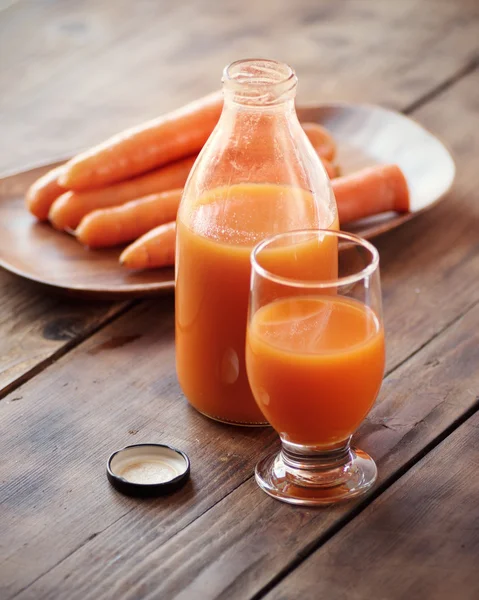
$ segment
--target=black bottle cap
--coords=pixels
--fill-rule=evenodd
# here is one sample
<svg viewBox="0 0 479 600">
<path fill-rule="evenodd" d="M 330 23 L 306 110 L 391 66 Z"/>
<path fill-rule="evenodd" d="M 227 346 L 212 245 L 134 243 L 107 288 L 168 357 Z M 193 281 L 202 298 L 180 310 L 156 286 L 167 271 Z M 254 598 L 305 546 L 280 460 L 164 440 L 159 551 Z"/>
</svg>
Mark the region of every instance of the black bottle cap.
<svg viewBox="0 0 479 600">
<path fill-rule="evenodd" d="M 107 465 L 107 477 L 111 484 L 120 492 L 127 495 L 141 497 L 156 496 L 168 494 L 178 489 L 188 480 L 190 472 L 190 461 L 186 454 L 179 450 L 167 445 L 155 444 L 138 444 L 128 446 L 115 452 L 109 457 Z"/>
</svg>

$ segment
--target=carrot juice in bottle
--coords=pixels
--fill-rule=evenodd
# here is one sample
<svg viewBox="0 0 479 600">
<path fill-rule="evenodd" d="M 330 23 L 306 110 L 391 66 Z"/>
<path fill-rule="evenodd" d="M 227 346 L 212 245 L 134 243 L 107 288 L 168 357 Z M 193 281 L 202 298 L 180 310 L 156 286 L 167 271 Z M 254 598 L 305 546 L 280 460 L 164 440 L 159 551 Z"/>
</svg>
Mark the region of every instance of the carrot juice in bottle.
<svg viewBox="0 0 479 600">
<path fill-rule="evenodd" d="M 178 378 L 183 391 L 190 404 L 203 414 L 219 421 L 241 425 L 262 425 L 266 422 L 251 393 L 245 369 L 245 341 L 251 268 L 250 255 L 255 244 L 273 233 L 308 228 L 338 228 L 337 210 L 330 183 L 320 160 L 302 129 L 295 111 L 296 76 L 289 66 L 275 61 L 252 59 L 233 63 L 225 69 L 223 78 L 224 106 L 220 120 L 194 165 L 185 188 L 177 220 L 176 286 L 176 361 Z M 336 276 L 337 252 L 325 239 L 322 266 L 325 275 Z M 279 252 L 270 256 L 270 261 L 282 261 Z M 305 270 L 308 262 L 305 252 Z"/>
</svg>

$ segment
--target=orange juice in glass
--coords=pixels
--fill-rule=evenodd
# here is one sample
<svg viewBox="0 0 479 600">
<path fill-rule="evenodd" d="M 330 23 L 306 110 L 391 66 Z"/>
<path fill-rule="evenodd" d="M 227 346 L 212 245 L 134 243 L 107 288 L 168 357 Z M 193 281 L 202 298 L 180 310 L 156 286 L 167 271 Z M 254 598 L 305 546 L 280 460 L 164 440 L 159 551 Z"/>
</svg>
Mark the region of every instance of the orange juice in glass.
<svg viewBox="0 0 479 600">
<path fill-rule="evenodd" d="M 274 236 L 259 244 L 252 254 L 252 278 L 246 348 L 246 363 L 249 382 L 259 408 L 280 436 L 282 444 L 281 453 L 264 458 L 256 467 L 256 481 L 267 493 L 281 500 L 296 504 L 322 504 L 357 496 L 372 487 L 377 475 L 375 463 L 367 454 L 350 446 L 351 437 L 369 412 L 380 389 L 385 363 L 384 331 L 382 321 L 378 253 L 370 243 L 350 234 L 321 230 L 304 230 Z M 301 252 L 308 250 L 310 266 L 326 244 L 337 247 L 339 271 L 331 276 L 313 268 L 305 270 Z M 279 252 L 290 257 L 288 261 L 276 262 L 271 259 Z"/>
</svg>

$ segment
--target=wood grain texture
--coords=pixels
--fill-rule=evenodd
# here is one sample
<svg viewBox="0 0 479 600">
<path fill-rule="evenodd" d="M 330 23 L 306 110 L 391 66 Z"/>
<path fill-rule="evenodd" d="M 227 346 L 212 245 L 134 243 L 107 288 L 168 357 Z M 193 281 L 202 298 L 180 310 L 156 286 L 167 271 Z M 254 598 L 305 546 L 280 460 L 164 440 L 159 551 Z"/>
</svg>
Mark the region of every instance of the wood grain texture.
<svg viewBox="0 0 479 600">
<path fill-rule="evenodd" d="M 274 438 L 272 432 L 233 430 L 206 421 L 185 405 L 174 376 L 171 306 L 162 302 L 149 304 L 108 327 L 0 402 L 2 533 L 0 540 L 0 597 L 52 598 L 61 594 L 70 598 L 158 597 L 159 585 L 185 598 L 193 590 L 207 590 L 211 597 L 243 598 L 266 583 L 342 517 L 344 508 L 318 513 L 287 508 L 264 496 L 248 478 L 259 454 L 267 451 Z M 238 1 L 220 6 L 214 0 L 185 3 L 64 1 L 18 2 L 0 13 L 0 55 L 10 57 L 0 63 L 0 125 L 5 142 L 0 148 L 2 169 L 12 169 L 66 154 L 216 87 L 223 64 L 241 55 L 263 54 L 290 61 L 298 70 L 302 100 L 333 99 L 376 101 L 403 108 L 455 77 L 477 54 L 477 4 L 474 0 L 336 3 L 311 1 L 255 3 L 253 11 Z M 477 79 L 474 74 L 419 112 L 417 117 L 446 140 L 460 160 L 458 186 L 444 203 L 395 234 L 380 240 L 391 368 L 417 354 L 386 381 L 381 401 L 362 431 L 362 445 L 379 459 L 383 481 L 474 403 L 477 383 L 477 309 L 470 308 L 478 300 L 477 209 Z M 118 496 L 108 486 L 104 472 L 108 452 L 129 442 L 159 440 L 176 444 L 191 454 L 192 484 L 169 499 L 140 503 Z M 63 308 L 30 293 L 30 285 L 17 282 L 24 290 L 1 316 L 7 323 L 21 306 L 18 333 L 34 331 L 25 347 L 38 345 L 37 315 L 45 306 L 45 320 Z M 6 297 L 13 278 L 2 273 L 0 298 Z M 24 353 L 20 336 L 1 342 Z M 468 316 L 450 327 L 469 308 Z M 419 351 L 433 337 L 433 344 Z"/>
<path fill-rule="evenodd" d="M 5 144 L 0 150 L 2 170 L 23 169 L 38 161 L 45 162 L 74 153 L 124 128 L 154 116 L 219 87 L 222 69 L 226 64 L 241 57 L 262 56 L 288 61 L 296 68 L 300 80 L 299 97 L 302 102 L 333 101 L 375 102 L 402 109 L 477 58 L 477 29 L 479 10 L 476 0 L 421 0 L 405 0 L 399 3 L 364 0 L 360 2 L 331 2 L 327 0 L 266 0 L 262 2 L 238 0 L 222 3 L 215 0 L 158 1 L 55 0 L 36 2 L 19 2 L 4 10 L 0 19 L 0 56 L 9 58 L 0 64 L 0 126 Z"/>
<path fill-rule="evenodd" d="M 475 473 L 479 464 L 479 413 L 476 413 L 351 523 L 313 555 L 266 597 L 269 600 L 287 600 L 328 597 L 332 600 L 357 600 L 379 598 L 383 600 L 422 599 L 448 600 L 452 598 L 463 600 L 473 600 L 479 598 L 479 579 L 477 575 L 477 558 L 479 554 L 479 510 L 477 501 L 479 490 Z"/>
<path fill-rule="evenodd" d="M 478 177 L 474 159 L 479 141 L 474 125 L 477 114 L 474 95 L 478 74 L 473 74 L 421 111 L 421 118 L 445 137 L 457 155 L 460 172 L 457 184 L 449 199 L 428 214 L 418 218 L 422 225 L 409 224 L 382 247 L 383 271 L 390 368 L 398 367 L 385 381 L 379 402 L 361 429 L 357 443 L 378 460 L 381 482 L 385 484 L 467 411 L 477 406 L 479 339 L 476 326 L 479 315 L 479 261 L 475 223 L 477 209 L 473 193 Z M 117 526 L 98 529 L 97 515 L 110 503 L 96 462 L 96 493 L 87 502 L 93 522 L 69 529 L 69 536 L 55 552 L 35 562 L 34 575 L 51 568 L 19 597 L 46 598 L 52 589 L 62 586 L 71 598 L 154 597 L 161 591 L 165 597 L 245 598 L 257 593 L 283 569 L 289 568 L 334 527 L 338 527 L 356 509 L 354 504 L 321 511 L 294 509 L 274 501 L 261 492 L 250 477 L 253 464 L 275 437 L 269 431 L 256 433 L 254 451 L 237 469 L 232 487 L 211 496 L 211 489 L 198 487 L 194 505 L 182 519 L 181 531 L 166 525 L 144 507 L 136 504 Z M 120 384 L 130 390 L 134 377 L 125 372 L 133 354 L 138 365 L 147 365 L 136 373 L 143 387 L 138 401 L 142 406 L 151 403 L 150 389 L 168 389 L 171 396 L 158 418 L 147 413 L 141 432 L 145 439 L 153 439 L 150 432 L 157 425 L 176 436 L 173 423 L 180 422 L 182 439 L 168 440 L 195 450 L 193 435 L 210 444 L 225 443 L 221 426 L 214 443 L 203 428 L 188 431 L 183 420 L 191 411 L 185 406 L 172 404 L 182 398 L 171 371 L 151 372 L 151 360 L 172 360 L 172 349 L 150 336 L 149 343 L 111 351 L 109 365 L 115 365 L 117 373 L 125 373 Z M 156 306 L 132 324 L 131 317 L 121 319 L 71 354 L 72 361 L 60 361 L 47 377 L 39 376 L 30 386 L 29 405 L 40 406 L 45 415 L 56 413 L 62 382 L 84 371 L 91 373 L 90 364 L 80 357 L 99 339 L 135 335 L 136 327 L 149 332 Z M 92 435 L 96 438 L 128 426 L 136 413 L 116 386 L 107 388 L 108 367 L 99 387 L 104 403 L 118 403 L 113 421 L 92 413 L 87 423 L 99 421 L 105 429 Z M 91 458 L 81 456 L 81 448 L 90 447 L 92 442 L 78 437 L 72 446 L 77 461 L 64 463 L 61 471 L 91 472 Z M 11 591 L 28 584 L 33 575 L 29 557 L 18 550 L 12 551 L 11 561 L 24 560 L 25 571 L 11 580 Z M 82 429 L 93 405 L 85 406 L 86 413 L 62 424 L 61 440 L 71 439 L 70 430 Z M 76 516 L 78 504 L 73 503 L 54 525 L 51 535 L 59 535 Z M 27 533 L 12 523 L 7 539 L 25 540 Z M 7 448 L 21 447 L 9 434 L 3 441 Z M 464 116 L 452 127 L 448 118 L 450 112 Z M 68 480 L 57 491 L 58 502 L 66 495 Z M 232 475 L 229 470 L 217 471 L 217 482 Z M 41 502 L 40 492 L 32 490 L 30 502 Z M 93 384 L 88 384 L 80 400 L 92 395 Z M 0 414 L 7 424 L 6 432 L 15 432 L 10 419 Z M 38 468 L 38 458 L 31 457 L 31 469 Z M 239 443 L 237 452 L 250 451 Z M 73 487 L 76 498 L 78 503 L 81 491 Z M 44 465 L 37 474 L 46 478 Z M 39 401 L 48 392 L 51 401 Z M 234 430 L 233 438 L 244 433 Z M 5 453 L 9 461 L 15 453 Z M 197 467 L 207 457 L 202 454 Z M 49 487 L 44 495 L 53 495 Z M 414 278 L 420 273 L 420 284 Z"/>
<path fill-rule="evenodd" d="M 119 561 L 133 539 L 141 539 L 145 548 L 155 548 L 234 489 L 249 476 L 258 455 L 274 439 L 273 430 L 226 427 L 207 419 L 189 407 L 179 391 L 174 368 L 174 323 L 172 298 L 135 308 L 124 320 L 116 321 L 83 344 L 0 403 L 1 438 L 0 450 L 5 456 L 0 465 L 0 503 L 2 507 L 2 535 L 0 539 L 0 597 L 5 600 L 106 530 L 118 532 L 114 552 Z M 183 449 L 191 458 L 191 482 L 171 497 L 141 502 L 123 497 L 109 486 L 106 476 L 106 461 L 111 452 L 128 444 L 143 442 L 167 443 Z M 53 589 L 39 583 L 49 596 Z M 25 593 L 37 596 L 39 588 Z M 137 518 L 125 521 L 130 513 Z"/>
<path fill-rule="evenodd" d="M 16 598 L 43 600 L 60 585 L 70 599 L 89 599 L 104 600 L 120 596 L 126 600 L 163 598 L 184 600 L 191 598 L 239 599 L 252 598 L 282 570 L 293 564 L 333 528 L 338 527 L 358 507 L 356 502 L 322 510 L 300 509 L 275 501 L 262 492 L 251 476 L 219 502 L 217 496 L 205 500 L 203 490 L 198 490 L 196 501 L 211 508 L 179 532 L 170 528 L 166 533 L 163 521 L 138 504 L 117 525 L 103 531 L 34 583 Z M 479 358 L 478 306 L 386 380 L 380 401 L 357 436 L 357 444 L 373 456 L 378 464 L 380 481 L 383 485 L 466 411 L 479 408 L 477 366 Z M 266 431 L 258 434 L 256 452 L 267 453 L 271 435 Z M 245 461 L 240 467 L 245 478 L 251 474 L 252 463 Z M 218 474 L 219 481 L 231 473 L 223 469 Z M 187 433 L 181 445 L 187 444 L 191 433 Z M 13 559 L 20 560 L 23 556 L 16 552 Z M 224 437 L 219 433 L 216 444 Z M 251 448 L 241 447 L 249 453 Z"/>
<path fill-rule="evenodd" d="M 44 289 L 37 285 L 24 281 L 0 269 L 0 399 L 13 388 L 33 375 L 38 370 L 43 368 L 85 337 L 89 335 L 127 308 L 126 303 L 116 303 L 80 301 L 69 299 L 53 294 L 46 294 Z"/>
</svg>

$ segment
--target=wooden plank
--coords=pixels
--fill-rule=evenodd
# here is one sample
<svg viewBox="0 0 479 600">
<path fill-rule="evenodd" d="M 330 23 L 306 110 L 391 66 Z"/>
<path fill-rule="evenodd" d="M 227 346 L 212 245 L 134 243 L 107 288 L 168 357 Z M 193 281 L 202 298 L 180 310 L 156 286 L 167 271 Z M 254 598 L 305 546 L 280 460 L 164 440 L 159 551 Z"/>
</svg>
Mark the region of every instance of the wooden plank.
<svg viewBox="0 0 479 600">
<path fill-rule="evenodd" d="M 274 438 L 268 431 L 253 433 L 252 447 L 243 445 L 243 431 L 226 431 L 216 425 L 214 442 L 205 420 L 196 430 L 189 420 L 194 413 L 177 402 L 181 396 L 169 367 L 152 374 L 153 361 L 172 360 L 171 351 L 161 340 L 152 338 L 125 349 L 111 350 L 100 385 L 103 402 L 111 405 L 107 417 L 103 411 L 93 417 L 93 384 L 86 386 L 78 399 L 62 398 L 61 383 L 86 371 L 96 380 L 99 366 L 88 361 L 88 348 L 109 336 L 132 335 L 138 330 L 149 332 L 158 307 L 152 307 L 148 313 L 119 321 L 76 350 L 71 357 L 76 362 L 60 361 L 47 377 L 39 376 L 28 388 L 29 422 L 34 429 L 50 414 L 56 414 L 61 397 L 63 410 L 73 412 L 62 424 L 58 440 L 70 440 L 72 432 L 89 433 L 86 439 L 77 434 L 72 443 L 73 458 L 55 465 L 62 483 L 53 491 L 39 457 L 31 457 L 30 467 L 42 480 L 44 488 L 30 490 L 29 503 L 41 503 L 54 495 L 60 505 L 72 488 L 70 507 L 55 523 L 51 536 L 68 529 L 68 534 L 49 556 L 19 548 L 29 538 L 16 522 L 8 522 L 7 540 L 18 540 L 9 560 L 19 561 L 22 568 L 9 582 L 12 594 L 47 569 L 51 569 L 18 597 L 42 598 L 61 585 L 71 598 L 107 598 L 121 593 L 126 598 L 156 596 L 173 597 L 247 597 L 259 592 L 281 571 L 309 552 L 319 538 L 351 516 L 356 504 L 320 511 L 295 509 L 271 500 L 258 489 L 250 477 L 254 462 Z M 421 112 L 420 117 L 443 132 L 459 158 L 460 175 L 455 191 L 443 205 L 421 218 L 423 227 L 407 226 L 382 246 L 389 338 L 394 349 L 392 367 L 414 355 L 386 379 L 380 400 L 359 434 L 358 442 L 378 460 L 381 480 L 385 485 L 468 411 L 477 407 L 479 336 L 476 325 L 479 314 L 479 260 L 475 230 L 477 208 L 473 193 L 479 182 L 474 160 L 479 144 L 474 94 L 479 74 L 473 74 Z M 92 455 L 81 456 L 96 441 L 107 455 L 105 438 L 128 427 L 138 411 L 145 420 L 140 422 L 143 439 L 151 439 L 155 424 L 192 452 L 195 476 L 204 484 L 195 486 L 195 498 L 187 507 L 173 498 L 165 505 L 126 504 L 123 511 L 111 503 L 99 458 L 95 461 L 94 487 L 84 506 L 92 520 L 87 524 L 78 509 L 84 491 L 74 487 L 67 473 L 92 473 Z M 208 481 L 208 451 L 198 457 L 194 438 L 200 436 L 211 450 L 219 443 L 223 449 L 236 442 L 234 453 L 243 453 L 243 462 L 217 472 L 217 482 L 227 481 L 221 489 L 203 486 Z M 14 424 L 19 415 L 15 411 L 0 416 L 7 433 L 0 446 L 8 469 L 14 469 L 15 449 L 25 442 L 18 438 Z M 124 373 L 134 354 L 139 370 L 106 388 L 110 368 Z M 157 421 L 148 407 L 155 395 L 151 390 L 163 390 L 166 405 Z M 136 381 L 142 381 L 139 398 L 128 401 Z M 449 125 L 448 114 L 460 115 L 454 128 Z M 421 294 L 416 293 L 416 272 L 421 274 Z M 82 404 L 84 412 L 72 411 L 70 404 Z M 47 543 L 39 530 L 35 543 Z M 98 529 L 99 514 L 104 519 L 107 506 L 107 519 Z M 416 326 L 408 328 L 407 319 L 415 319 Z M 430 335 L 435 339 L 420 351 Z M 164 372 L 165 380 L 154 383 Z M 24 484 L 32 485 L 30 474 Z"/>
<path fill-rule="evenodd" d="M 321 510 L 296 508 L 272 500 L 257 487 L 253 479 L 249 478 L 220 501 L 205 498 L 199 487 L 196 502 L 208 502 L 212 507 L 188 526 L 184 516 L 179 533 L 163 520 L 167 515 L 173 520 L 182 507 L 182 498 L 167 505 L 156 506 L 154 510 L 137 503 L 122 519 L 89 541 L 84 530 L 85 545 L 32 584 L 18 599 L 34 598 L 38 600 L 48 598 L 52 590 L 61 589 L 71 600 L 93 598 L 100 600 L 120 596 L 126 599 L 180 598 L 239 599 L 254 597 L 283 569 L 288 569 L 315 547 L 319 539 L 341 525 L 358 508 L 358 502 Z M 479 315 L 479 304 L 459 322 L 439 337 L 386 380 L 381 402 L 358 437 L 357 444 L 373 455 L 378 463 L 381 483 L 386 486 L 389 480 L 448 427 L 468 411 L 479 409 L 478 387 L 479 333 L 476 326 Z M 259 443 L 255 444 L 253 455 L 240 440 L 235 451 L 246 452 L 247 456 L 241 466 L 243 476 L 251 474 L 253 460 L 268 450 Z M 206 477 L 208 453 L 194 460 L 197 477 Z M 24 554 L 16 551 L 11 559 L 17 561 L 23 572 L 33 569 Z M 231 476 L 228 468 L 217 472 L 218 482 Z M 70 502 L 79 501 L 82 491 L 73 489 Z M 17 529 L 15 539 L 21 540 L 26 535 Z M 263 440 L 270 442 L 271 435 L 262 432 Z M 58 496 L 58 503 L 66 501 L 64 492 Z M 219 435 L 215 443 L 224 442 L 224 435 Z M 383 421 L 385 409 L 392 416 Z M 103 493 L 95 483 L 95 494 Z M 84 465 L 77 475 L 83 477 Z M 181 445 L 189 444 L 186 437 Z"/>
<path fill-rule="evenodd" d="M 472 600 L 479 598 L 479 579 L 477 575 L 477 561 L 479 554 L 479 511 L 478 507 L 479 483 L 471 474 L 476 473 L 479 462 L 479 412 L 465 423 L 343 530 L 306 561 L 267 596 L 268 600 L 290 600 L 294 598 L 368 599 L 377 598 L 388 600 L 433 598 L 437 600 L 451 599 Z"/>
<path fill-rule="evenodd" d="M 79 342 L 128 308 L 128 303 L 98 302 L 72 299 L 46 292 L 40 286 L 24 281 L 0 269 L 0 304 L 2 308 L 0 316 L 0 399 L 7 393 L 53 361 Z"/>
<path fill-rule="evenodd" d="M 55 0 L 47 2 L 26 2 L 14 4 L 3 12 L 0 28 L 0 55 L 9 58 L 0 64 L 0 125 L 3 138 L 10 141 L 0 152 L 2 169 L 13 169 L 67 155 L 139 121 L 151 117 L 219 86 L 222 68 L 228 63 L 241 57 L 260 55 L 291 61 L 300 77 L 300 100 L 310 102 L 335 100 L 376 102 L 402 109 L 453 76 L 477 56 L 478 4 L 473 0 L 457 2 L 405 0 L 399 3 L 368 0 L 347 3 L 311 0 L 269 0 L 254 4 L 254 11 L 242 0 L 225 3 L 209 0 L 182 2 L 163 2 L 116 0 Z"/>
</svg>

